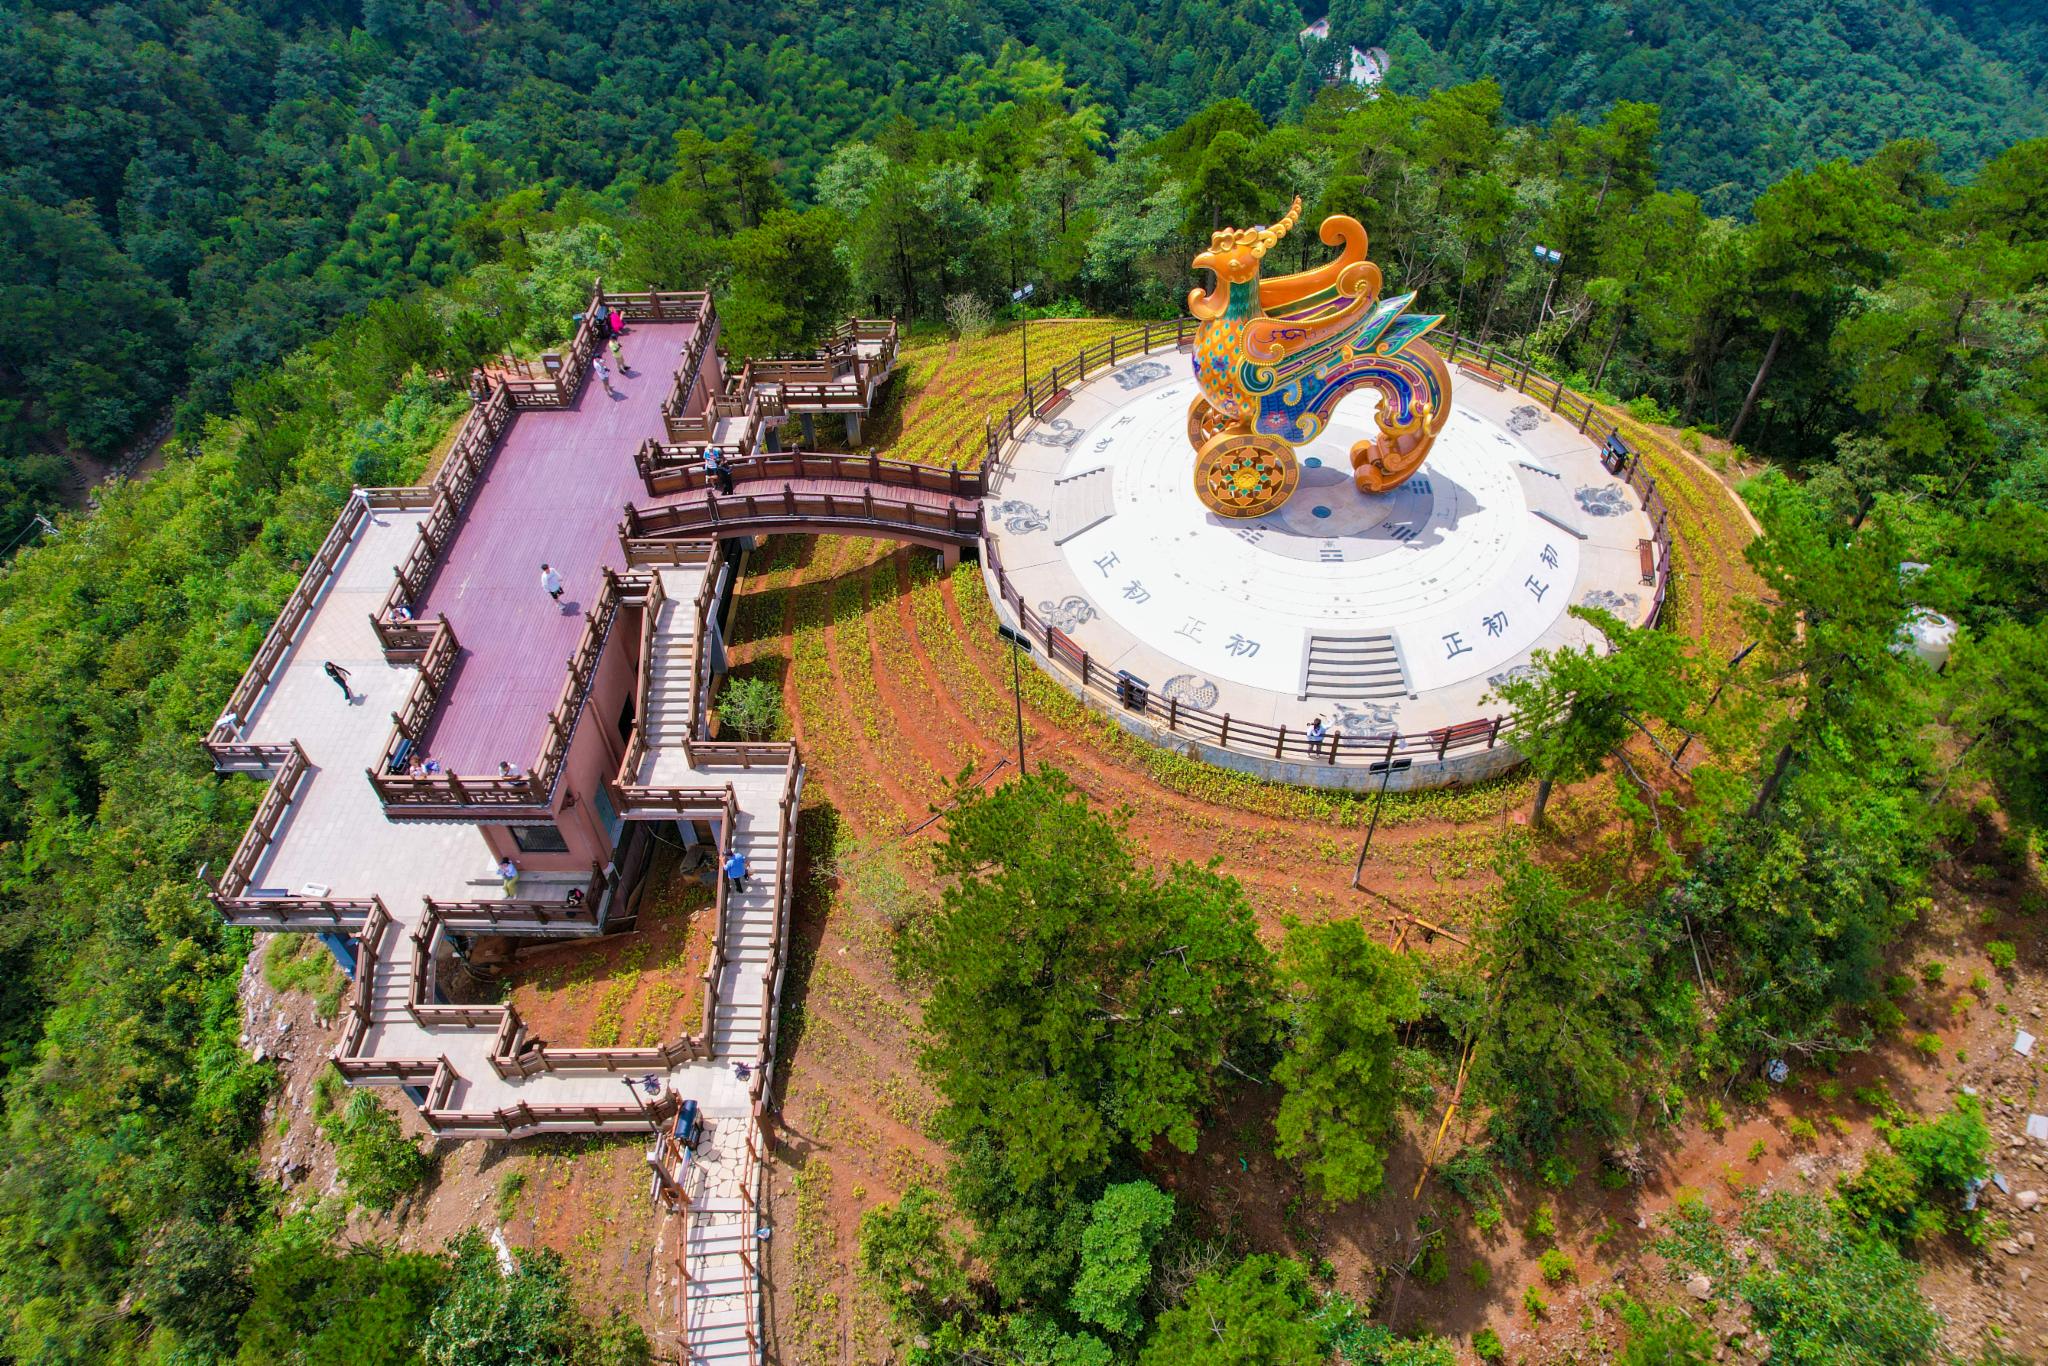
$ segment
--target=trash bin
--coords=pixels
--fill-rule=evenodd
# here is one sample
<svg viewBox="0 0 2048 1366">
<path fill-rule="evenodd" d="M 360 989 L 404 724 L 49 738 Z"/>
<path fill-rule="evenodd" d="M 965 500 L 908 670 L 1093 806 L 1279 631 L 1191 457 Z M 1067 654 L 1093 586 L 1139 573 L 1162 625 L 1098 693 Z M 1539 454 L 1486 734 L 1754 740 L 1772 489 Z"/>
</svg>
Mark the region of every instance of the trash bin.
<svg viewBox="0 0 2048 1366">
<path fill-rule="evenodd" d="M 1127 671 L 1120 670 L 1116 676 L 1119 704 L 1128 709 L 1142 712 L 1146 707 L 1149 695 L 1149 686 L 1145 680 L 1139 678 Z"/>
</svg>

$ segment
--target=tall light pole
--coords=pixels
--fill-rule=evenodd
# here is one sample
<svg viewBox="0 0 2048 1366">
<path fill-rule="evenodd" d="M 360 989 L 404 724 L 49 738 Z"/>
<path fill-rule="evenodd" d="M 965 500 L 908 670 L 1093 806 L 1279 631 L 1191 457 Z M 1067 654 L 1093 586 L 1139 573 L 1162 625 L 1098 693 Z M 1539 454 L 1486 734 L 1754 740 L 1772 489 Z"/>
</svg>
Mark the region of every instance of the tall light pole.
<svg viewBox="0 0 2048 1366">
<path fill-rule="evenodd" d="M 1021 308 L 1035 293 L 1035 286 L 1028 283 L 1011 292 L 1012 303 L 1019 306 L 1022 316 L 1023 376 L 1023 387 L 1028 400 L 1030 386 L 1028 350 L 1028 312 Z"/>
<path fill-rule="evenodd" d="M 1394 767 L 1393 761 L 1395 737 L 1390 735 L 1387 740 L 1387 754 L 1382 766 L 1382 777 L 1372 810 L 1369 824 L 1354 871 L 1351 884 L 1354 889 L 1361 889 L 1362 872 L 1380 819 L 1381 810 Z"/>
<path fill-rule="evenodd" d="M 999 635 L 1009 641 L 1012 647 L 1013 675 L 1013 693 L 1015 712 L 1017 759 L 1018 772 L 1021 776 L 1025 771 L 1024 731 L 1021 712 L 1021 653 L 1032 648 L 1030 642 L 1024 633 L 998 621 L 997 628 Z"/>
<path fill-rule="evenodd" d="M 1534 333 L 1548 316 L 1551 299 L 1562 258 L 1561 252 L 1540 243 L 1532 246 L 1532 254 L 1539 263 L 1549 270 L 1549 279 L 1524 345 L 1523 365 L 1526 376 L 1530 354 L 1533 348 Z"/>
</svg>

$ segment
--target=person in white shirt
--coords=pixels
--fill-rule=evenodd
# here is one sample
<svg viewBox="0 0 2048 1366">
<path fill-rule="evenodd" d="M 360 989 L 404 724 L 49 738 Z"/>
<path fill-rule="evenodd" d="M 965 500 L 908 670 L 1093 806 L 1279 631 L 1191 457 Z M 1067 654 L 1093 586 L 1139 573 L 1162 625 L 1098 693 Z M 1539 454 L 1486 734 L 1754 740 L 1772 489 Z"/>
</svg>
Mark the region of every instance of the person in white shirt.
<svg viewBox="0 0 2048 1366">
<path fill-rule="evenodd" d="M 553 600 L 559 603 L 564 591 L 564 584 L 558 573 L 547 563 L 541 565 L 541 583 L 543 588 Z"/>
</svg>

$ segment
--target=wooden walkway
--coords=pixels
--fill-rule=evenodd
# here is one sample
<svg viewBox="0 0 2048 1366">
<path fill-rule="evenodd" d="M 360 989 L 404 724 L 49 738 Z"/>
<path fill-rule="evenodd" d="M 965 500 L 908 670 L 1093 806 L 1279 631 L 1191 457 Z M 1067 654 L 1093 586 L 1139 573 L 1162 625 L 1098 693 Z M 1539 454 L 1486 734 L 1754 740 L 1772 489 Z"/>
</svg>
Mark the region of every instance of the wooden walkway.
<svg viewBox="0 0 2048 1366">
<path fill-rule="evenodd" d="M 842 476 L 751 477 L 743 465 L 736 471 L 731 494 L 698 487 L 629 512 L 626 533 L 635 538 L 694 540 L 765 534 L 864 534 L 944 547 L 977 545 L 983 527 L 979 476 L 964 479 L 961 491 L 912 485 L 889 475 L 878 479 L 849 472 Z"/>
</svg>

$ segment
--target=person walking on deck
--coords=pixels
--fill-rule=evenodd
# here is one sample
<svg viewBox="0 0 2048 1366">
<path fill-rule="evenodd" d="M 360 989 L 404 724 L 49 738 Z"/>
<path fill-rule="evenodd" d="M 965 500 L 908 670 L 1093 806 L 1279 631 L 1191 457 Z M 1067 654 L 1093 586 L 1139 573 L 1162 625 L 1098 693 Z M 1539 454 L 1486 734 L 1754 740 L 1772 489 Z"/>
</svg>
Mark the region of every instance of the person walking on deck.
<svg viewBox="0 0 2048 1366">
<path fill-rule="evenodd" d="M 541 584 L 545 592 L 556 602 L 560 603 L 564 590 L 564 585 L 560 576 L 549 564 L 544 562 L 541 567 Z"/>
<path fill-rule="evenodd" d="M 605 391 L 609 394 L 615 394 L 609 368 L 602 356 L 594 357 L 593 363 Z"/>
<path fill-rule="evenodd" d="M 350 675 L 348 671 L 333 661 L 329 660 L 323 663 L 323 671 L 342 691 L 346 700 L 352 703 L 354 699 L 350 686 Z"/>
<path fill-rule="evenodd" d="M 723 870 L 728 882 L 729 891 L 736 894 L 745 891 L 745 881 L 748 871 L 746 858 L 743 852 L 734 847 L 728 855 L 723 864 Z"/>
</svg>

